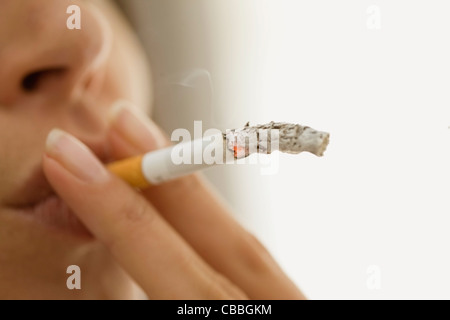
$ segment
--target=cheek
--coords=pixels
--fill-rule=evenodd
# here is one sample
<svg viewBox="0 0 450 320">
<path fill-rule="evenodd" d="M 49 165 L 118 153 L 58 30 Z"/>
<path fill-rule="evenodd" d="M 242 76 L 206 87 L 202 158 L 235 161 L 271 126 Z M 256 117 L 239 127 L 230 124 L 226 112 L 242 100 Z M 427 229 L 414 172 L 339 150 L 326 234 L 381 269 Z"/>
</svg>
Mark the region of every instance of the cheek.
<svg viewBox="0 0 450 320">
<path fill-rule="evenodd" d="M 20 169 L 20 163 L 24 161 L 19 157 L 19 150 L 24 148 L 20 146 L 20 137 L 16 136 L 16 131 L 11 122 L 7 121 L 2 117 L 0 115 L 0 155 L 1 159 L 0 164 L 0 174 L 1 178 L 0 189 L 0 200 L 3 200 L 5 195 L 14 185 L 14 178 Z"/>
<path fill-rule="evenodd" d="M 30 174 L 32 170 L 36 168 L 41 160 L 41 155 L 44 149 L 45 130 L 41 130 L 37 118 L 23 120 L 22 118 L 16 115 L 10 115 L 6 116 L 4 112 L 0 111 L 0 175 L 1 179 L 0 188 L 0 205 L 7 200 L 11 192 L 20 186 L 20 185 Z"/>
</svg>

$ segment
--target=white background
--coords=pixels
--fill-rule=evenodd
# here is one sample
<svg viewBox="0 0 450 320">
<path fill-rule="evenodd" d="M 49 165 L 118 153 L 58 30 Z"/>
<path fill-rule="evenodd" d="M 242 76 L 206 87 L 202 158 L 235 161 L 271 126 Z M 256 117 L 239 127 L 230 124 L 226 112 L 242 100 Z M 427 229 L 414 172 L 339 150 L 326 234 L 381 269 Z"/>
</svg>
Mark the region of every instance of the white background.
<svg viewBox="0 0 450 320">
<path fill-rule="evenodd" d="M 330 146 L 322 159 L 305 153 L 296 156 L 280 155 L 278 173 L 272 176 L 261 176 L 259 166 L 252 165 L 212 169 L 207 174 L 235 209 L 236 217 L 265 243 L 286 271 L 311 299 L 450 298 L 450 205 L 449 201 L 450 163 L 450 3 L 444 0 L 420 1 L 363 1 L 235 0 L 157 1 L 125 1 L 131 6 L 129 13 L 139 30 L 153 64 L 156 92 L 154 118 L 168 131 L 181 127 L 193 129 L 193 120 L 203 120 L 205 130 L 211 127 L 222 129 L 242 126 L 246 122 L 259 123 L 275 120 L 301 123 L 331 133 Z M 379 269 L 379 289 L 367 285 L 374 275 L 367 271 L 371 265 Z M 380 29 L 370 29 L 374 11 L 367 9 L 374 5 L 380 13 Z"/>
</svg>

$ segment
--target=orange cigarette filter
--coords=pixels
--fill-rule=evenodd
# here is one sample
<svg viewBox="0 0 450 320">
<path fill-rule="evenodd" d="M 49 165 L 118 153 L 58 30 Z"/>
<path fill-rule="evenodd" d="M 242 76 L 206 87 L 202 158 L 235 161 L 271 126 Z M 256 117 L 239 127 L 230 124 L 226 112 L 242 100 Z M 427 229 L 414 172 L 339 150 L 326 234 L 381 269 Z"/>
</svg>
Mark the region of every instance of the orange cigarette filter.
<svg viewBox="0 0 450 320">
<path fill-rule="evenodd" d="M 142 189 L 148 188 L 151 184 L 146 180 L 142 171 L 142 165 L 143 155 L 129 158 L 109 164 L 107 167 L 110 171 L 131 185 L 137 188 Z"/>
</svg>

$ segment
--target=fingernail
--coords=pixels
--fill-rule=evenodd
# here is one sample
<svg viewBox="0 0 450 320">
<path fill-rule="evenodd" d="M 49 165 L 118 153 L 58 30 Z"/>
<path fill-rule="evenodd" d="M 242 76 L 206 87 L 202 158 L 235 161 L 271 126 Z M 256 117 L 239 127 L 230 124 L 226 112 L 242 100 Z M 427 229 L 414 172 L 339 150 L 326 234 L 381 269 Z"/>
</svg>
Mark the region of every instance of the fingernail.
<svg viewBox="0 0 450 320">
<path fill-rule="evenodd" d="M 165 146 L 165 138 L 160 129 L 152 122 L 148 116 L 140 112 L 129 103 L 125 101 L 117 101 L 112 107 L 109 114 L 110 115 L 109 119 L 112 126 L 122 137 L 137 148 L 147 150 L 157 149 Z"/>
<path fill-rule="evenodd" d="M 66 169 L 81 180 L 87 182 L 100 182 L 104 181 L 109 177 L 108 173 L 104 167 L 91 151 L 82 143 L 78 140 L 64 131 L 57 129 L 53 129 L 48 135 L 46 143 L 46 152 L 48 156 L 57 161 Z"/>
</svg>

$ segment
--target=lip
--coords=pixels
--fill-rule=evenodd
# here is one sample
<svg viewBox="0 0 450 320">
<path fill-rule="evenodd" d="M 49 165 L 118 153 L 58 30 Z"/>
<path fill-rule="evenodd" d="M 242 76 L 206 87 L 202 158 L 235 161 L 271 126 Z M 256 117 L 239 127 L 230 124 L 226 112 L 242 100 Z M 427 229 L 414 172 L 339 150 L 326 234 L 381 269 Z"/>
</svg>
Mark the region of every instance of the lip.
<svg viewBox="0 0 450 320">
<path fill-rule="evenodd" d="M 55 193 L 46 178 L 40 166 L 11 197 L 7 206 L 18 213 L 46 226 L 73 235 L 83 237 L 92 237 L 92 235 L 64 201 Z"/>
<path fill-rule="evenodd" d="M 14 208 L 17 212 L 25 215 L 45 225 L 74 235 L 86 237 L 92 237 L 92 235 L 77 217 L 63 200 L 56 195 L 51 195 L 32 205 L 24 207 L 18 207 Z"/>
</svg>

